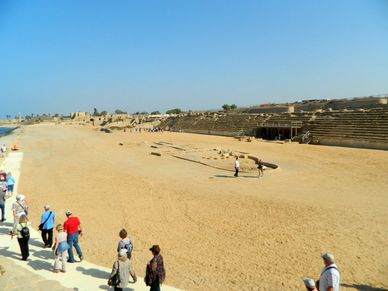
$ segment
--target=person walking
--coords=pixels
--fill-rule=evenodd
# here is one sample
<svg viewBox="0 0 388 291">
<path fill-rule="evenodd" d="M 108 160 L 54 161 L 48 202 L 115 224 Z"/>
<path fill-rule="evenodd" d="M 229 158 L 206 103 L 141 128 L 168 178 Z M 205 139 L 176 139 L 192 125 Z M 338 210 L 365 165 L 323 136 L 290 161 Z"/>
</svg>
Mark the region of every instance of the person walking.
<svg viewBox="0 0 388 291">
<path fill-rule="evenodd" d="M 45 204 L 44 208 L 44 212 L 41 216 L 41 224 L 39 225 L 39 229 L 41 232 L 41 236 L 44 243 L 44 248 L 51 248 L 53 243 L 53 230 L 55 218 L 55 214 L 54 212 L 50 210 L 50 206 Z"/>
<path fill-rule="evenodd" d="M 29 246 L 28 244 L 30 236 L 29 232 L 29 228 L 31 225 L 26 215 L 22 214 L 24 215 L 21 215 L 19 220 L 17 224 L 11 233 L 11 238 L 12 238 L 16 235 L 17 237 L 21 252 L 22 260 L 26 261 L 29 256 Z"/>
<path fill-rule="evenodd" d="M 261 158 L 259 161 L 258 159 L 257 166 L 259 173 L 259 178 L 262 177 L 263 177 L 264 163 L 263 165 Z"/>
<path fill-rule="evenodd" d="M 14 226 L 15 228 L 18 223 L 20 218 L 23 215 L 27 216 L 28 214 L 28 206 L 26 200 L 24 199 L 24 195 L 20 194 L 19 193 L 16 197 L 16 201 L 12 204 L 12 208 L 14 221 Z"/>
<path fill-rule="evenodd" d="M 133 245 L 130 239 L 126 230 L 125 229 L 121 229 L 119 233 L 119 236 L 121 239 L 118 244 L 117 251 L 119 254 L 121 250 L 125 250 L 127 253 L 127 257 L 129 261 L 132 257 Z M 134 283 L 138 280 L 137 279 L 135 272 L 134 272 L 131 267 L 130 274 Z"/>
<path fill-rule="evenodd" d="M 5 191 L 1 191 L 1 188 L 0 191 L 0 202 L 1 218 L 1 223 L 5 222 L 6 221 L 5 216 L 5 202 L 7 198 L 6 192 Z"/>
<path fill-rule="evenodd" d="M 146 271 L 146 275 L 144 279 L 147 286 L 150 286 L 150 291 L 160 291 L 160 284 L 162 284 L 165 280 L 166 274 L 162 255 L 160 254 L 161 248 L 157 245 L 153 245 L 149 250 L 153 253 L 153 257 L 147 265 Z"/>
<path fill-rule="evenodd" d="M 15 181 L 14 177 L 13 177 L 11 172 L 10 171 L 7 175 L 7 188 L 9 196 L 12 196 L 13 194 L 14 189 Z"/>
<path fill-rule="evenodd" d="M 65 273 L 66 272 L 66 268 L 67 252 L 70 247 L 68 243 L 67 242 L 67 233 L 63 231 L 63 227 L 60 223 L 56 226 L 57 234 L 55 238 L 55 244 L 53 248 L 54 256 L 55 256 L 54 269 L 54 273 L 58 273 L 61 272 Z"/>
<path fill-rule="evenodd" d="M 240 166 L 240 164 L 238 158 L 239 160 L 238 156 L 236 156 L 235 165 L 235 172 L 234 176 L 237 177 L 238 177 L 239 170 Z"/>
<path fill-rule="evenodd" d="M 124 287 L 125 288 L 126 288 L 129 282 L 129 276 L 132 272 L 131 265 L 130 261 L 127 256 L 127 250 L 125 249 L 121 249 L 118 254 L 118 258 L 116 262 L 113 264 L 112 271 L 109 277 L 108 284 L 108 285 L 113 287 L 115 291 L 122 291 Z M 133 283 L 135 283 L 136 282 L 135 278 Z"/>
<path fill-rule="evenodd" d="M 323 253 L 325 254 L 321 255 L 322 259 L 323 259 L 324 267 L 321 273 L 319 281 L 319 291 L 339 291 L 340 285 L 340 274 L 336 264 L 334 262 L 334 255 L 333 255 L 329 253 Z"/>
<path fill-rule="evenodd" d="M 63 226 L 63 230 L 66 231 L 67 235 L 67 241 L 69 245 L 70 246 L 68 251 L 69 257 L 67 262 L 71 263 L 75 262 L 72 248 L 74 246 L 81 262 L 83 259 L 83 255 L 80 247 L 78 241 L 79 243 L 79 236 L 83 235 L 80 221 L 78 217 L 73 216 L 71 211 L 69 210 L 68 209 L 65 213 L 68 219 L 64 222 Z"/>
</svg>

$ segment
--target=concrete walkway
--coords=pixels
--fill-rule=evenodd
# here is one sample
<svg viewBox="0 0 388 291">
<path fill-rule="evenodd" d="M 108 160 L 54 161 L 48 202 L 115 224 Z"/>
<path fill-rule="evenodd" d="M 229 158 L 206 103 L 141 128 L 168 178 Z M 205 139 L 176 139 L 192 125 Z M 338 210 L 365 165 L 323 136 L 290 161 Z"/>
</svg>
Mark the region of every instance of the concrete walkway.
<svg viewBox="0 0 388 291">
<path fill-rule="evenodd" d="M 15 200 L 20 173 L 21 164 L 23 157 L 23 152 L 13 152 L 8 155 L 1 168 L 7 172 L 11 172 L 15 178 L 16 182 L 13 196 L 6 201 L 6 222 L 0 225 L 0 257 L 3 256 L 10 258 L 20 267 L 28 271 L 41 276 L 48 280 L 54 280 L 59 282 L 62 286 L 76 290 L 94 291 L 95 290 L 114 290 L 107 285 L 107 280 L 112 269 L 110 269 L 95 265 L 84 261 L 80 263 L 67 264 L 67 272 L 56 274 L 52 272 L 54 259 L 51 249 L 43 249 L 41 240 L 40 233 L 34 229 L 30 228 L 30 239 L 29 243 L 30 251 L 30 256 L 27 262 L 20 260 L 20 249 L 16 237 L 13 240 L 8 234 L 13 226 L 13 219 L 11 209 L 12 204 Z M 134 290 L 144 291 L 150 289 L 144 283 L 143 278 L 139 277 L 137 284 L 129 284 L 125 291 Z M 168 291 L 180 290 L 175 288 L 163 285 L 161 290 Z M 28 193 L 24 193 L 28 202 Z"/>
</svg>

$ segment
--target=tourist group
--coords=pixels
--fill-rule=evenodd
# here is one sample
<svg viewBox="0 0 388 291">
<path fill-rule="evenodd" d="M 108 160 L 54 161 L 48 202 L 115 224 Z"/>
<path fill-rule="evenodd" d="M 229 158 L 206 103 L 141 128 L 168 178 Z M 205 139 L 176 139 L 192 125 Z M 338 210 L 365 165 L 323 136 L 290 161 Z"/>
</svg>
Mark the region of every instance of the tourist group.
<svg viewBox="0 0 388 291">
<path fill-rule="evenodd" d="M 75 262 L 73 247 L 78 255 L 80 263 L 84 258 L 83 254 L 79 243 L 79 239 L 83 234 L 83 230 L 81 224 L 80 219 L 69 210 L 65 212 L 67 218 L 63 224 L 55 224 L 55 213 L 51 210 L 49 205 L 45 205 L 41 218 L 39 228 L 43 243 L 43 248 L 52 248 L 54 257 L 53 268 L 54 273 L 66 273 L 66 264 Z M 119 232 L 120 239 L 117 247 L 117 259 L 114 263 L 107 284 L 112 287 L 115 291 L 123 290 L 128 284 L 132 278 L 131 284 L 137 282 L 137 277 L 131 265 L 133 245 L 125 229 L 121 229 Z M 29 246 L 31 222 L 28 218 L 28 205 L 24 195 L 18 194 L 15 201 L 12 205 L 12 209 L 14 221 L 12 230 L 10 232 L 11 238 L 17 237 L 21 253 L 21 260 L 27 261 L 29 254 Z M 150 249 L 153 256 L 147 265 L 144 281 L 151 291 L 160 291 L 160 285 L 164 282 L 166 274 L 160 247 L 154 244 Z M 2 212 L 1 223 L 5 222 L 5 201 L 13 195 L 13 188 L 15 181 L 11 174 L 0 173 L 0 208 Z M 57 232 L 54 237 L 54 227 Z"/>
</svg>

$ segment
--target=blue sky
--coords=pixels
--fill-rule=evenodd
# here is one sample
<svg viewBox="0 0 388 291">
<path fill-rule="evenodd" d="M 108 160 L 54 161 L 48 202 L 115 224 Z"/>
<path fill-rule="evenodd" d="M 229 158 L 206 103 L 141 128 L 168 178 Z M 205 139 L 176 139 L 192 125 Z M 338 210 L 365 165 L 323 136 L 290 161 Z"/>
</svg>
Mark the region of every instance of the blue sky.
<svg viewBox="0 0 388 291">
<path fill-rule="evenodd" d="M 283 1 L 277 0 L 259 1 L 196 0 L 122 1 L 44 1 L 0 0 L 0 97 L 5 101 L 0 108 L 0 116 L 18 113 L 68 113 L 72 111 L 90 111 L 94 108 L 111 111 L 118 108 L 129 112 L 163 110 L 175 107 L 194 110 L 219 108 L 223 103 L 235 103 L 239 106 L 313 98 L 348 97 L 388 93 L 388 1 L 382 0 Z"/>
</svg>

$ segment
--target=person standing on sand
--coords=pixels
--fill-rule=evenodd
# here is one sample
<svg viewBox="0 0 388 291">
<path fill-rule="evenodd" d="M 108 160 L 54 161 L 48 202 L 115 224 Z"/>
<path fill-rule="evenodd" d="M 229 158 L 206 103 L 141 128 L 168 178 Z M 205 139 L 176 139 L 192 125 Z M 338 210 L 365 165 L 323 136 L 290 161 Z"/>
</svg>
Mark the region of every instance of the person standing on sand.
<svg viewBox="0 0 388 291">
<path fill-rule="evenodd" d="M 42 214 L 41 219 L 41 224 L 39 230 L 41 230 L 41 236 L 44 243 L 44 248 L 51 248 L 53 243 L 53 230 L 55 218 L 55 213 L 52 211 L 50 211 L 50 206 L 45 204 L 44 208 L 45 212 Z"/>
<path fill-rule="evenodd" d="M 72 212 L 68 209 L 65 213 L 68 219 L 64 222 L 63 229 L 67 234 L 67 241 L 70 247 L 68 251 L 69 257 L 68 261 L 67 262 L 71 263 L 75 262 L 72 248 L 74 244 L 74 246 L 81 262 L 83 259 L 83 255 L 80 247 L 78 243 L 79 237 L 83 235 L 82 230 L 81 224 L 79 218 L 77 217 L 72 216 Z"/>
<path fill-rule="evenodd" d="M 320 256 L 322 257 L 324 263 L 324 267 L 320 276 L 319 283 L 319 291 L 339 291 L 340 285 L 340 274 L 336 265 L 334 262 L 334 255 L 333 255 L 329 253 L 326 253 Z"/>
<path fill-rule="evenodd" d="M 261 159 L 259 161 L 258 159 L 257 166 L 259 173 L 259 178 L 264 176 L 263 175 L 264 166 Z"/>
<path fill-rule="evenodd" d="M 151 260 L 147 265 L 146 271 L 146 275 L 144 279 L 147 286 L 150 286 L 150 291 L 160 291 L 160 284 L 162 284 L 165 280 L 166 274 L 162 255 L 160 255 L 160 247 L 157 245 L 153 245 L 149 250 L 152 252 L 153 256 Z"/>
<path fill-rule="evenodd" d="M 11 232 L 11 238 L 12 238 L 16 235 L 17 237 L 21 252 L 22 258 L 22 260 L 26 261 L 29 256 L 29 246 L 28 244 L 30 236 L 29 233 L 29 228 L 31 224 L 28 220 L 26 215 L 22 214 L 24 215 L 21 215 L 19 220 L 17 224 Z"/>
<path fill-rule="evenodd" d="M 66 272 L 66 267 L 67 251 L 70 247 L 68 243 L 67 242 L 67 233 L 63 231 L 63 227 L 60 223 L 56 226 L 57 234 L 55 238 L 55 244 L 53 250 L 55 256 L 54 269 L 54 273 L 59 273 L 60 271 L 64 273 Z"/>
<path fill-rule="evenodd" d="M 238 156 L 236 156 L 235 165 L 235 172 L 234 176 L 237 177 L 238 177 L 239 170 L 240 166 L 240 164 L 238 158 L 239 160 Z"/>
<path fill-rule="evenodd" d="M 125 288 L 126 288 L 129 282 L 129 275 L 131 272 L 131 266 L 130 261 L 127 256 L 127 250 L 125 249 L 121 249 L 118 254 L 118 258 L 116 262 L 113 264 L 112 271 L 109 277 L 108 284 L 108 285 L 113 287 L 115 291 L 122 291 L 124 287 Z M 114 285 L 114 282 L 112 282 L 112 279 L 117 273 L 120 281 L 118 285 Z M 137 282 L 135 281 L 135 279 L 133 283 Z"/>
</svg>

